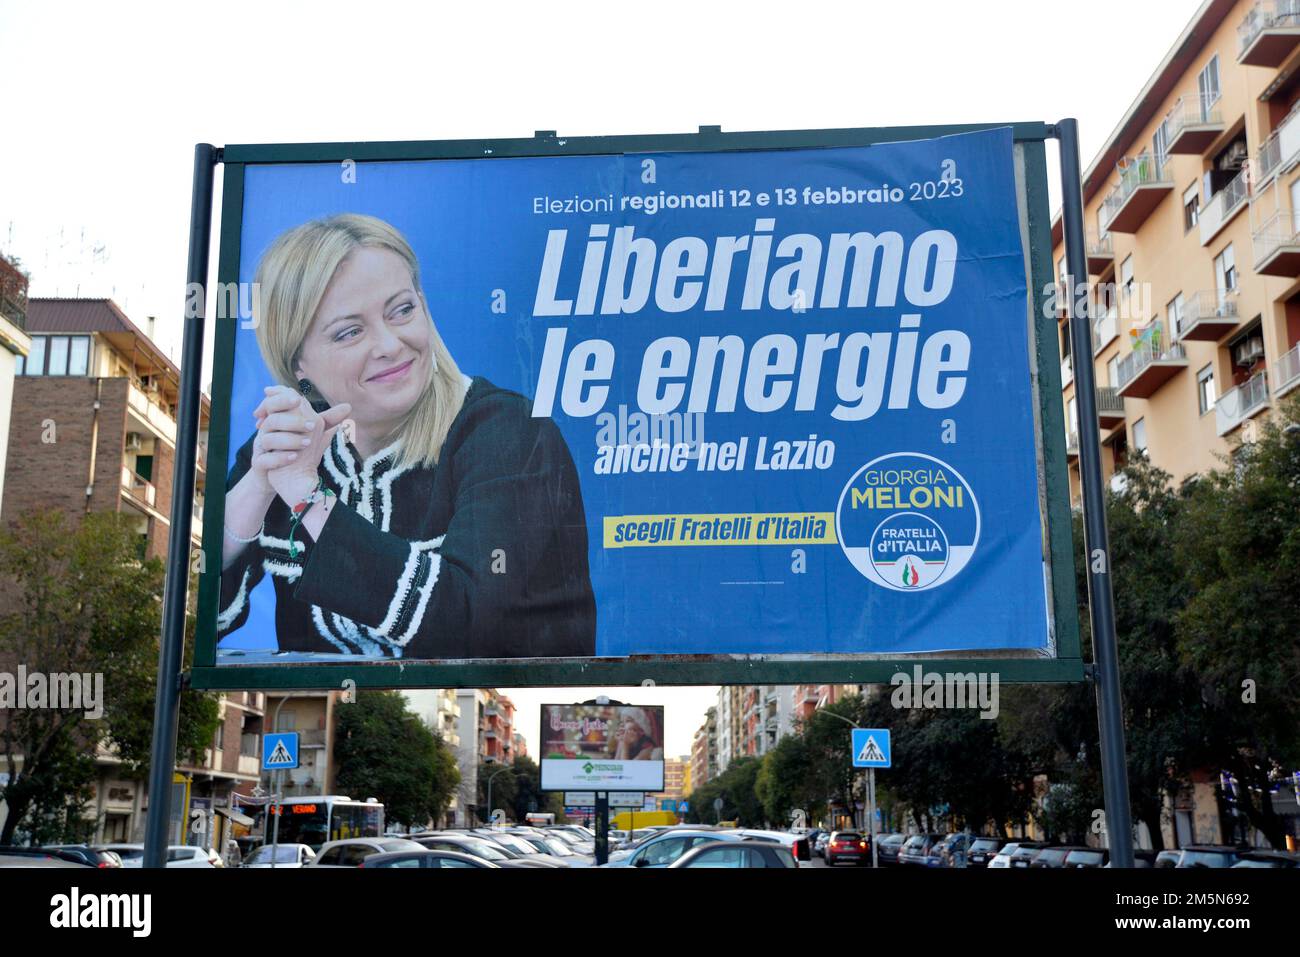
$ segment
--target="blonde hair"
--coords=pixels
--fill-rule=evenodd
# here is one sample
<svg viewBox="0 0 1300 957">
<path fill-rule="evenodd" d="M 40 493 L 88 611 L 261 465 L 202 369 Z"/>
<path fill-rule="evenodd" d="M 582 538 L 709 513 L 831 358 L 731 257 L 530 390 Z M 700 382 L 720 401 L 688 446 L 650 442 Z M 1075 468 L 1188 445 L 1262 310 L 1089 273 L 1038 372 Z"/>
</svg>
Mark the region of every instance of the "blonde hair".
<svg viewBox="0 0 1300 957">
<path fill-rule="evenodd" d="M 359 247 L 376 247 L 398 254 L 407 264 L 427 315 L 428 309 L 420 283 L 418 261 L 409 244 L 394 227 L 376 218 L 358 214 L 341 214 L 301 224 L 279 236 L 261 258 L 255 277 L 254 315 L 257 343 L 266 366 L 281 384 L 298 389 L 298 378 L 294 371 L 299 353 L 327 287 L 342 259 Z M 423 468 L 436 463 L 450 427 L 462 407 L 465 393 L 462 375 L 443 342 L 430 315 L 433 371 L 423 393 L 393 434 L 399 442 L 398 465 Z"/>
</svg>

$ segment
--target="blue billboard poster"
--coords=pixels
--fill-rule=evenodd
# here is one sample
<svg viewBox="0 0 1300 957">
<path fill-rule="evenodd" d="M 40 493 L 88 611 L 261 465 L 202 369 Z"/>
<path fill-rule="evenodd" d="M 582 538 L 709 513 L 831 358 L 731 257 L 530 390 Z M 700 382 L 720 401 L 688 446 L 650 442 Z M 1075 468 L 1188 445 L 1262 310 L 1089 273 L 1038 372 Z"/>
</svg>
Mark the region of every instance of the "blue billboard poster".
<svg viewBox="0 0 1300 957">
<path fill-rule="evenodd" d="M 240 321 L 220 323 L 215 403 L 227 427 L 209 466 L 209 497 L 225 496 L 204 534 L 223 542 L 211 600 L 216 664 L 322 661 L 454 662 L 683 656 L 776 656 L 826 660 L 938 653 L 1051 657 L 1056 654 L 1040 405 L 1024 189 L 1011 127 L 860 146 L 240 164 L 237 230 L 222 255 L 241 293 Z"/>
</svg>

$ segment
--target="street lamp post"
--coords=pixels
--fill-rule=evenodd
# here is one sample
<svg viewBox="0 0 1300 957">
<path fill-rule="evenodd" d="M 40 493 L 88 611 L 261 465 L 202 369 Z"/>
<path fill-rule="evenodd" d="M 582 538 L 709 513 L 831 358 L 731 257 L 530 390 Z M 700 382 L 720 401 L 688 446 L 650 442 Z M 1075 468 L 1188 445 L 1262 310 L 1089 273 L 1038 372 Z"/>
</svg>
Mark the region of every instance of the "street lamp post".
<svg viewBox="0 0 1300 957">
<path fill-rule="evenodd" d="M 493 812 L 491 794 L 492 796 L 492 782 L 495 777 L 509 769 L 509 766 L 504 766 L 489 776 L 487 784 L 487 801 L 488 819 L 491 823 L 491 817 Z"/>
</svg>

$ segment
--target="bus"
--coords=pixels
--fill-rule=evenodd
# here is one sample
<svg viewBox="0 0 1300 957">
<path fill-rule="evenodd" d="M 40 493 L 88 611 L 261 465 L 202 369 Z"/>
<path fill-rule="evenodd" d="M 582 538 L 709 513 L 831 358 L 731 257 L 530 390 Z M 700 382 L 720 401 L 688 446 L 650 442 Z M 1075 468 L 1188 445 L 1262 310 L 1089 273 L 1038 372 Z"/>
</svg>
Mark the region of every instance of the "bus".
<svg viewBox="0 0 1300 957">
<path fill-rule="evenodd" d="M 384 806 L 373 799 L 364 802 L 340 795 L 288 796 L 281 805 L 272 805 L 265 842 L 269 844 L 274 837 L 281 844 L 300 843 L 310 845 L 315 852 L 328 841 L 362 837 L 382 837 L 384 830 Z M 275 830 L 274 820 L 279 816 L 278 837 Z"/>
</svg>

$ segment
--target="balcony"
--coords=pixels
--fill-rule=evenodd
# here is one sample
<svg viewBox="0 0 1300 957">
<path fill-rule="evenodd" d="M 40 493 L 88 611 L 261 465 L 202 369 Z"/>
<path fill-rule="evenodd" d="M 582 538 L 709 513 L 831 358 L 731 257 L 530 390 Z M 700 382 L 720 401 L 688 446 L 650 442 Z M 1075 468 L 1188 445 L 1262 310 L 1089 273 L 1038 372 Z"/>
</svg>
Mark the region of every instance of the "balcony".
<svg viewBox="0 0 1300 957">
<path fill-rule="evenodd" d="M 1269 396 L 1266 373 L 1259 373 L 1240 385 L 1226 392 L 1215 405 L 1218 434 L 1223 436 L 1235 429 L 1244 421 L 1269 405 Z"/>
<path fill-rule="evenodd" d="M 160 405 L 150 400 L 149 395 L 132 382 L 128 391 L 128 405 L 144 421 L 169 442 L 174 445 L 176 441 L 176 423 L 174 418 Z"/>
<path fill-rule="evenodd" d="M 1061 361 L 1061 384 L 1063 388 L 1069 385 L 1073 380 L 1072 359 L 1068 356 Z"/>
<path fill-rule="evenodd" d="M 1293 111 L 1266 139 L 1256 155 L 1256 181 L 1255 185 L 1257 193 L 1275 174 L 1287 172 L 1296 165 L 1297 160 L 1300 156 L 1300 121 L 1297 117 L 1297 111 Z"/>
<path fill-rule="evenodd" d="M 1134 340 L 1132 352 L 1119 361 L 1117 394 L 1124 398 L 1148 398 L 1167 381 L 1187 366 L 1187 359 L 1181 343 L 1169 342 L 1162 323 L 1157 320 L 1143 329 L 1133 331 Z"/>
<path fill-rule="evenodd" d="M 1114 249 L 1112 237 L 1108 234 L 1099 238 L 1093 233 L 1088 233 L 1085 244 L 1087 264 L 1087 268 L 1090 275 L 1100 275 L 1114 262 Z"/>
<path fill-rule="evenodd" d="M 1243 166 L 1242 170 L 1222 189 L 1214 195 L 1199 215 L 1200 240 L 1203 246 L 1208 245 L 1247 205 L 1250 194 L 1247 167 Z"/>
<path fill-rule="evenodd" d="M 261 769 L 261 762 L 259 757 L 255 756 L 246 756 L 241 754 L 238 759 L 237 772 L 241 775 L 246 775 L 256 777 L 260 775 Z"/>
<path fill-rule="evenodd" d="M 1093 324 L 1092 339 L 1094 356 L 1103 349 L 1118 336 L 1118 324 L 1116 310 L 1112 308 Z"/>
<path fill-rule="evenodd" d="M 1262 0 L 1251 9 L 1238 28 L 1239 47 L 1238 62 L 1244 65 L 1274 67 L 1280 66 L 1300 41 L 1300 3 L 1295 0 Z"/>
<path fill-rule="evenodd" d="M 1226 129 L 1221 111 L 1214 108 L 1209 97 L 1198 94 L 1181 96 L 1163 120 L 1166 148 L 1169 154 L 1202 155 L 1208 148 Z"/>
<path fill-rule="evenodd" d="M 1126 162 L 1120 170 L 1120 182 L 1107 196 L 1102 205 L 1102 219 L 1108 232 L 1135 233 L 1164 198 L 1173 191 L 1174 185 L 1164 164 L 1150 153 L 1143 153 Z"/>
<path fill-rule="evenodd" d="M 1211 290 L 1194 293 L 1185 301 L 1175 334 L 1179 340 L 1216 341 L 1234 328 L 1239 323 L 1237 296 L 1235 292 Z"/>
<path fill-rule="evenodd" d="M 1253 244 L 1256 273 L 1293 278 L 1300 275 L 1300 215 L 1284 208 L 1272 215 L 1253 235 Z"/>
<path fill-rule="evenodd" d="M 1123 398 L 1115 387 L 1097 387 L 1096 392 L 1096 402 L 1099 424 L 1102 429 L 1113 428 L 1122 424 L 1125 420 L 1126 415 Z"/>
<path fill-rule="evenodd" d="M 129 466 L 124 465 L 122 469 L 121 484 L 123 489 L 131 493 L 133 497 L 148 504 L 150 507 L 154 507 L 156 502 L 156 489 L 152 483 L 136 474 Z"/>
<path fill-rule="evenodd" d="M 1300 385 L 1300 345 L 1299 343 L 1273 364 L 1271 371 L 1274 384 L 1273 391 L 1275 397 L 1280 397 Z"/>
<path fill-rule="evenodd" d="M 1079 455 L 1079 436 L 1077 430 L 1071 430 L 1067 431 L 1066 448 L 1067 461 L 1071 461 L 1077 459 Z"/>
</svg>

